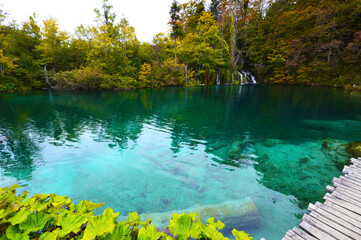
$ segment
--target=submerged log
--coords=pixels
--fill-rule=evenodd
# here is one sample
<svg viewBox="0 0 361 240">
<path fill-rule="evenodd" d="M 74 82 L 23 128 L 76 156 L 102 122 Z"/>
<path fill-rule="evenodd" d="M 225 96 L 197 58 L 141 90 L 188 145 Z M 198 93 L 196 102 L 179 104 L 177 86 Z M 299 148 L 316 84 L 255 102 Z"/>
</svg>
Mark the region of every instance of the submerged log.
<svg viewBox="0 0 361 240">
<path fill-rule="evenodd" d="M 199 216 L 204 224 L 209 218 L 214 217 L 216 221 L 219 220 L 225 224 L 225 228 L 230 229 L 236 228 L 237 229 L 243 229 L 247 227 L 258 227 L 260 223 L 260 217 L 256 206 L 251 198 L 247 197 L 247 198 L 241 200 L 229 201 L 217 204 L 203 205 L 198 204 L 186 209 L 180 210 L 174 210 L 166 212 L 149 213 L 145 213 L 140 215 L 142 221 L 152 219 L 152 223 L 158 228 L 166 228 L 169 224 L 173 213 L 191 213 L 197 212 Z M 123 220 L 127 220 L 125 216 Z"/>
</svg>

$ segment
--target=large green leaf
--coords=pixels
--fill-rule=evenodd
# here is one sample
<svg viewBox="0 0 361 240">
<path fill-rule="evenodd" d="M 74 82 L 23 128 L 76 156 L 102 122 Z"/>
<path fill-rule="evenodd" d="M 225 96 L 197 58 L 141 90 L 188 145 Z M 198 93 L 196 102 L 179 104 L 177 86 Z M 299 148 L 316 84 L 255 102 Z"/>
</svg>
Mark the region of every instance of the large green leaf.
<svg viewBox="0 0 361 240">
<path fill-rule="evenodd" d="M 58 226 L 62 228 L 59 228 L 54 231 L 59 237 L 63 237 L 72 232 L 76 233 L 80 231 L 82 225 L 86 223 L 88 219 L 86 217 L 76 214 L 67 213 L 65 214 L 59 214 L 58 216 L 58 220 L 56 224 Z"/>
<path fill-rule="evenodd" d="M 173 214 L 169 224 L 168 228 L 172 234 L 182 240 L 184 239 L 188 239 L 190 237 L 194 238 L 198 238 L 202 236 L 201 235 L 205 226 L 200 222 L 202 221 L 195 221 L 197 216 L 197 213 L 191 214 L 193 213 L 187 214 L 183 213 L 182 215 L 177 214 Z"/>
<path fill-rule="evenodd" d="M 216 222 L 215 223 L 214 218 L 211 218 L 207 220 L 207 226 L 204 226 L 203 233 L 204 236 L 210 239 L 215 240 L 228 240 L 228 238 L 225 238 L 222 233 L 219 232 L 218 229 L 223 229 L 225 225 L 220 221 L 219 220 Z M 199 217 L 196 221 L 200 221 Z"/>
<path fill-rule="evenodd" d="M 14 226 L 16 225 L 10 225 L 6 230 L 6 237 L 10 239 L 14 239 L 16 234 L 19 234 L 20 233 L 20 229 L 18 225 Z"/>
<path fill-rule="evenodd" d="M 19 211 L 12 217 L 7 220 L 7 222 L 9 222 L 13 225 L 19 224 L 25 221 L 28 217 L 28 216 L 32 214 L 33 213 L 29 211 L 25 208 L 24 208 Z"/>
<path fill-rule="evenodd" d="M 128 214 L 128 222 L 131 226 L 132 222 L 133 224 L 136 223 L 138 224 L 140 220 L 140 217 L 137 212 L 132 212 Z"/>
<path fill-rule="evenodd" d="M 86 200 L 81 200 L 79 204 L 75 205 L 76 204 L 71 204 L 70 207 L 71 210 L 80 213 L 88 213 L 94 209 L 94 210 L 98 208 L 103 206 L 105 204 L 103 203 L 94 203 L 90 201 Z"/>
<path fill-rule="evenodd" d="M 4 219 L 7 218 L 7 217 L 15 212 L 19 211 L 20 207 L 16 202 L 11 203 L 8 207 L 5 207 L 7 208 L 2 210 L 5 210 L 0 213 L 1 217 L 0 219 L 2 220 L 6 220 Z"/>
<path fill-rule="evenodd" d="M 129 224 L 127 222 L 123 222 L 121 223 L 117 223 L 116 226 L 111 234 L 109 234 L 103 239 L 106 240 L 124 240 L 131 239 L 131 232 Z"/>
<path fill-rule="evenodd" d="M 165 233 L 161 233 L 157 231 L 154 225 L 152 225 L 145 228 L 145 227 L 140 229 L 138 235 L 138 240 L 153 240 L 160 239 L 162 237 L 166 238 L 166 234 Z"/>
<path fill-rule="evenodd" d="M 56 240 L 58 237 L 57 233 L 53 232 L 46 232 L 40 236 L 39 240 Z"/>
<path fill-rule="evenodd" d="M 41 212 L 46 211 L 48 208 L 49 203 L 46 201 L 42 201 L 36 198 L 29 198 L 25 200 L 24 204 L 26 204 L 30 206 L 29 211 L 35 212 L 33 211 Z"/>
<path fill-rule="evenodd" d="M 91 210 L 95 210 L 103 206 L 105 204 L 103 203 L 94 203 L 90 201 L 86 200 L 85 202 L 84 200 L 84 205 L 87 209 Z"/>
<path fill-rule="evenodd" d="M 24 230 L 25 233 L 30 233 L 28 232 L 36 231 L 40 229 L 43 229 L 45 224 L 52 218 L 49 214 L 43 213 L 36 213 L 29 216 L 28 216 L 27 220 L 21 223 L 20 224 L 20 229 Z"/>
<path fill-rule="evenodd" d="M 91 240 L 98 236 L 104 236 L 114 231 L 115 225 L 115 221 L 119 214 L 120 213 L 114 213 L 114 212 L 111 208 L 107 208 L 103 213 L 101 216 L 95 217 L 90 217 L 82 239 Z"/>
<path fill-rule="evenodd" d="M 18 225 L 14 226 L 15 225 L 12 225 L 8 227 L 6 231 L 6 237 L 11 240 L 28 240 L 29 238 L 30 237 L 26 234 L 25 233 L 21 233 L 21 231 Z"/>
<path fill-rule="evenodd" d="M 71 203 L 72 199 L 71 198 L 67 199 L 67 196 L 63 196 L 53 195 L 55 196 L 51 196 L 51 202 L 52 206 L 56 209 L 59 209 L 68 204 Z"/>
<path fill-rule="evenodd" d="M 29 240 L 29 236 L 27 234 L 23 233 L 24 234 L 16 234 L 14 238 L 12 239 L 15 240 Z"/>
<path fill-rule="evenodd" d="M 233 228 L 232 233 L 235 237 L 235 240 L 253 240 L 253 236 L 252 238 L 249 234 L 247 234 L 243 231 L 239 231 L 235 229 L 234 230 Z"/>
</svg>

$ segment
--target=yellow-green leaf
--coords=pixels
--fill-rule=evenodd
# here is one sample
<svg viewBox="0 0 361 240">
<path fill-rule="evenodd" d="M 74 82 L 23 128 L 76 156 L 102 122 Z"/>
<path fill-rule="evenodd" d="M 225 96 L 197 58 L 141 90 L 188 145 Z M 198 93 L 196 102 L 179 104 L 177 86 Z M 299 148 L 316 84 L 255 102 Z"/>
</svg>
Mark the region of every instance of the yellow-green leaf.
<svg viewBox="0 0 361 240">
<path fill-rule="evenodd" d="M 43 228 L 46 223 L 51 219 L 51 216 L 49 214 L 43 213 L 36 213 L 29 216 L 28 216 L 27 220 L 21 223 L 20 224 L 20 229 L 24 230 L 25 233 L 30 233 L 28 232 L 36 231 Z"/>
<path fill-rule="evenodd" d="M 140 229 L 138 235 L 138 239 L 141 240 L 155 240 L 160 238 L 161 237 L 165 237 L 166 235 L 165 233 L 161 233 L 157 231 L 154 225 L 152 225 L 145 228 L 145 227 Z"/>
<path fill-rule="evenodd" d="M 233 228 L 232 233 L 235 237 L 235 240 L 253 240 L 253 236 L 252 238 L 249 234 L 247 234 L 243 231 L 239 231 L 235 229 L 234 230 Z"/>
<path fill-rule="evenodd" d="M 84 235 L 82 239 L 91 240 L 98 236 L 104 236 L 114 231 L 115 225 L 115 221 L 119 214 L 120 213 L 114 213 L 113 209 L 107 208 L 103 213 L 101 216 L 95 217 L 90 217 L 86 228 L 84 232 Z"/>
</svg>

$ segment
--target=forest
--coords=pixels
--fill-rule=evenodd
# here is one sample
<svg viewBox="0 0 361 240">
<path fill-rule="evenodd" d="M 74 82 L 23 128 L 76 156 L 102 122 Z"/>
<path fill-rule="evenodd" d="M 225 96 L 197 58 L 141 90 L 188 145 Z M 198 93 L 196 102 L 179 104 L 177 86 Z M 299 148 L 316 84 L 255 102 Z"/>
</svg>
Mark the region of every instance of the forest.
<svg viewBox="0 0 361 240">
<path fill-rule="evenodd" d="M 186 86 L 222 84 L 239 84 L 247 80 L 241 74 L 246 73 L 254 75 L 258 82 L 274 84 L 288 84 L 341 87 L 348 89 L 361 89 L 361 0 L 212 0 L 209 5 L 203 0 L 191 0 L 183 4 L 173 1 L 169 8 L 169 33 L 160 33 L 155 35 L 152 42 L 140 42 L 135 34 L 135 30 L 124 17 L 119 20 L 108 0 L 103 0 L 101 8 L 94 10 L 95 22 L 90 26 L 79 26 L 73 34 L 62 31 L 56 19 L 50 18 L 39 23 L 35 12 L 26 22 L 16 23 L 5 11 L 0 9 L 0 92 L 8 92 L 47 88 L 77 90 L 100 89 L 127 89 L 172 86 Z"/>
</svg>

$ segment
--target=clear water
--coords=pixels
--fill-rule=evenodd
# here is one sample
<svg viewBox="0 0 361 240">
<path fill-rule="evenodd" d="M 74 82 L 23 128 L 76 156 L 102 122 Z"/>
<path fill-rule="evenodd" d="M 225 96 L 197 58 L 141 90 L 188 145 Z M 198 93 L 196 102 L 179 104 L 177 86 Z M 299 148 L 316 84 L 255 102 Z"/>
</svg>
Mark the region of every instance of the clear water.
<svg viewBox="0 0 361 240">
<path fill-rule="evenodd" d="M 343 165 L 347 163 L 350 156 L 345 151 L 345 146 L 349 141 L 361 141 L 361 94 L 332 89 L 254 85 L 240 86 L 225 86 L 190 88 L 176 88 L 122 92 L 59 92 L 43 91 L 0 95 L 0 186 L 21 183 L 22 189 L 34 193 L 55 193 L 72 197 L 75 202 L 86 199 L 96 202 L 106 202 L 105 207 L 110 207 L 124 215 L 131 211 L 142 213 L 164 212 L 188 208 L 196 204 L 216 204 L 231 200 L 241 200 L 249 197 L 256 205 L 260 218 L 260 225 L 244 228 L 257 239 L 264 237 L 268 240 L 281 238 L 287 230 L 299 224 L 301 215 L 309 202 L 320 201 L 325 193 L 325 186 L 331 183 L 333 177 L 340 175 Z"/>
</svg>

